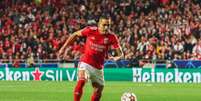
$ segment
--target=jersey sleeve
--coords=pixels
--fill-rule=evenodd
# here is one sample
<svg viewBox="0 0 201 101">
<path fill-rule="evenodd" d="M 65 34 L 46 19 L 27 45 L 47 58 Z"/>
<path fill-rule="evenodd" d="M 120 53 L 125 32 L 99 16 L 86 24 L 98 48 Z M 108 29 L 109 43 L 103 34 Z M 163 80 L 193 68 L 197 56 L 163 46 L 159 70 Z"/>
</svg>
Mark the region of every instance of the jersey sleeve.
<svg viewBox="0 0 201 101">
<path fill-rule="evenodd" d="M 114 49 L 120 48 L 120 47 L 118 39 L 116 35 L 113 35 L 111 39 L 111 48 Z"/>
<path fill-rule="evenodd" d="M 88 27 L 85 27 L 85 28 L 81 30 L 81 35 L 84 36 L 88 36 L 91 31 L 92 30 Z"/>
</svg>

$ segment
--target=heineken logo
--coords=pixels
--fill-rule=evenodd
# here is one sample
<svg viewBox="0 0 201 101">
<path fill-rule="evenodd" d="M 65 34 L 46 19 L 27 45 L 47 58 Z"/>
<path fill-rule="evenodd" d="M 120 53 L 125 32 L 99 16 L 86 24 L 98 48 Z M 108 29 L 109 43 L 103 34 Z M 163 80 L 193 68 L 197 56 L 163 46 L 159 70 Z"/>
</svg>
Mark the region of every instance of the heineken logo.
<svg viewBox="0 0 201 101">
<path fill-rule="evenodd" d="M 0 80 L 5 80 L 26 81 L 34 80 L 37 81 L 44 80 L 57 81 L 61 81 L 65 80 L 72 81 L 76 80 L 76 69 L 69 70 L 67 69 L 62 69 L 56 68 L 52 69 L 42 68 L 20 68 L 16 69 L 5 68 L 1 69 L 0 70 Z"/>
<path fill-rule="evenodd" d="M 201 72 L 199 71 L 192 71 L 191 69 L 191 72 L 184 69 L 154 69 L 145 69 L 137 68 L 133 68 L 133 82 L 152 82 L 169 83 L 201 83 Z"/>
</svg>

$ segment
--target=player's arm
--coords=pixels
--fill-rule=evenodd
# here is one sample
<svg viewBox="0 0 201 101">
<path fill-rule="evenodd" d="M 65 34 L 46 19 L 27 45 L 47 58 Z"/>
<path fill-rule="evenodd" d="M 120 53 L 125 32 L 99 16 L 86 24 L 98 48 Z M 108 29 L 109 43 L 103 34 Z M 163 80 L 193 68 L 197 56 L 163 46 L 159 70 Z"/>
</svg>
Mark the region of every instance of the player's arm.
<svg viewBox="0 0 201 101">
<path fill-rule="evenodd" d="M 113 35 L 110 40 L 112 41 L 110 41 L 111 43 L 111 47 L 110 47 L 114 53 L 114 55 L 113 56 L 109 56 L 109 59 L 116 61 L 124 57 L 124 55 L 121 47 L 117 37 L 115 34 L 111 34 Z"/>
<path fill-rule="evenodd" d="M 71 35 L 70 36 L 67 40 L 66 40 L 64 44 L 60 49 L 58 55 L 60 58 L 62 56 L 67 47 L 68 46 L 72 44 L 73 44 L 77 37 L 82 36 L 81 32 L 83 31 L 81 30 L 75 32 Z"/>
</svg>

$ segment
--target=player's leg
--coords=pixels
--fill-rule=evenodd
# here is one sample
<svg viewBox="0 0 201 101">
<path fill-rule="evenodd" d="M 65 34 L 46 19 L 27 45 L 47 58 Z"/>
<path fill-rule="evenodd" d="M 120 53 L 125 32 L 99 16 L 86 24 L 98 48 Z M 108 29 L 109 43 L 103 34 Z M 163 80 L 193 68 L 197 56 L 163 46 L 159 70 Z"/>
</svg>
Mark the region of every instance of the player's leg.
<svg viewBox="0 0 201 101">
<path fill-rule="evenodd" d="M 86 75 L 86 70 L 82 69 L 84 70 L 78 70 L 78 80 L 76 86 L 74 90 L 74 101 L 80 101 L 83 91 L 83 88 L 87 80 Z"/>
<path fill-rule="evenodd" d="M 94 69 L 92 74 L 91 75 L 90 80 L 91 78 L 93 89 L 94 87 L 93 95 L 91 97 L 91 101 L 100 101 L 102 94 L 102 93 L 104 86 L 104 81 L 103 70 L 100 70 Z"/>
<path fill-rule="evenodd" d="M 92 85 L 94 89 L 93 94 L 91 97 L 91 101 L 100 101 L 100 99 L 102 95 L 102 93 L 104 86 L 96 82 L 92 82 Z"/>
<path fill-rule="evenodd" d="M 80 101 L 83 91 L 83 87 L 84 87 L 86 81 L 85 76 L 85 70 L 78 70 L 78 80 L 76 86 L 74 90 L 74 101 Z"/>
</svg>

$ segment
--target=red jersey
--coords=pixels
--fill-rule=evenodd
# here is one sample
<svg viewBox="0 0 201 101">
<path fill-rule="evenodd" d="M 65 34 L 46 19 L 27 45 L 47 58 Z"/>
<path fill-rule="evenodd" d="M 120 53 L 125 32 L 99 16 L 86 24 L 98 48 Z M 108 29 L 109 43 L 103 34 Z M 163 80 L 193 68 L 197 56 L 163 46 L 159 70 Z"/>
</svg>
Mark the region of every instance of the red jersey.
<svg viewBox="0 0 201 101">
<path fill-rule="evenodd" d="M 84 47 L 85 47 L 84 53 L 82 57 L 81 58 L 81 62 L 84 62 L 98 69 L 102 69 L 104 64 L 104 60 L 108 52 L 108 50 L 110 47 L 114 49 L 119 48 L 120 46 L 117 38 L 115 34 L 111 33 L 105 34 L 100 34 L 100 33 L 97 27 L 87 27 L 83 29 L 81 33 L 83 35 L 81 36 L 86 36 L 86 42 Z"/>
</svg>

